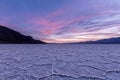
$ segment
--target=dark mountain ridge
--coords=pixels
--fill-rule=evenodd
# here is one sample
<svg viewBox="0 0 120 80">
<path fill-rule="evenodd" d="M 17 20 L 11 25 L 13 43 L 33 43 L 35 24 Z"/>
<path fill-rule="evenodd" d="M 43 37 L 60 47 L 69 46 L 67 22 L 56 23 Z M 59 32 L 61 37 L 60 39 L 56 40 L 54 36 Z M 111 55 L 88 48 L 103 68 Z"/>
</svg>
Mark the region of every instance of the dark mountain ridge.
<svg viewBox="0 0 120 80">
<path fill-rule="evenodd" d="M 81 42 L 81 43 L 86 44 L 120 44 L 120 37 L 116 37 L 116 38 L 103 39 L 102 40 L 92 41 Z"/>
<path fill-rule="evenodd" d="M 6 43 L 11 44 L 41 44 L 46 43 L 41 41 L 37 40 L 34 40 L 32 37 L 23 35 L 20 33 L 11 29 L 4 26 L 1 26 L 0 24 L 0 43 L 3 43 L 8 44 Z"/>
</svg>

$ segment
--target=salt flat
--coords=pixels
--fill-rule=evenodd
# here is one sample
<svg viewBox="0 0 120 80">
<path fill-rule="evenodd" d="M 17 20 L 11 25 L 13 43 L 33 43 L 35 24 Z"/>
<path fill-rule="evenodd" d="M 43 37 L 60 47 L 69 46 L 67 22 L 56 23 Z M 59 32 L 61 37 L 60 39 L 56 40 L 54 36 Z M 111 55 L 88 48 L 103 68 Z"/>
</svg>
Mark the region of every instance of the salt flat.
<svg viewBox="0 0 120 80">
<path fill-rule="evenodd" d="M 12 45 L 8 44 L 10 45 L 0 45 L 0 80 L 120 80 L 120 45 L 110 44 L 43 44 L 23 45 L 25 44 L 20 45 L 16 44 Z"/>
</svg>

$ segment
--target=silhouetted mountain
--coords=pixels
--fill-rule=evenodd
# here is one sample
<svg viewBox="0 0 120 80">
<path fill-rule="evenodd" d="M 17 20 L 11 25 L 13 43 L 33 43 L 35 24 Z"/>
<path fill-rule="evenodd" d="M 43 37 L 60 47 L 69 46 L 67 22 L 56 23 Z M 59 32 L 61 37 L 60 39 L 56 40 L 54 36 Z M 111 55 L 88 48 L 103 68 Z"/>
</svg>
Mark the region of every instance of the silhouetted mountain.
<svg viewBox="0 0 120 80">
<path fill-rule="evenodd" d="M 4 26 L 0 26 L 0 43 L 7 43 L 5 44 L 9 43 L 12 44 L 10 43 L 17 44 L 39 44 L 46 43 L 38 40 L 34 40 L 32 37 L 23 35 L 22 34 L 18 32 L 8 28 Z"/>
<path fill-rule="evenodd" d="M 118 38 L 112 38 L 99 40 L 95 41 L 91 41 L 83 42 L 85 44 L 120 44 L 120 37 L 116 37 Z"/>
</svg>

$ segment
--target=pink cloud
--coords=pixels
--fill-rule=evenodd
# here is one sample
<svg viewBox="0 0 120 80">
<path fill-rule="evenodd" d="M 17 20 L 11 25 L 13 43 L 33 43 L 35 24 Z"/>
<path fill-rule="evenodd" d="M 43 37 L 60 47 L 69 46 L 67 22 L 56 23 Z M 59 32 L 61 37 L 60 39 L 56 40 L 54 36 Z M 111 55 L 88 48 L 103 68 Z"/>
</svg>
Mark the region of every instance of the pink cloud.
<svg viewBox="0 0 120 80">
<path fill-rule="evenodd" d="M 57 10 L 41 18 L 35 18 L 30 21 L 33 25 L 42 26 L 42 30 L 41 28 L 40 32 L 45 35 L 49 35 L 53 34 L 58 30 L 63 27 L 67 27 L 67 25 L 71 24 L 71 23 L 79 21 L 90 18 L 90 17 L 95 16 L 102 15 L 106 13 L 106 12 L 97 13 L 86 16 L 82 16 L 69 19 L 60 19 L 60 20 L 55 17 L 58 16 L 65 14 L 63 13 L 66 13 L 66 10 L 62 9 L 58 9 L 60 10 Z M 78 31 L 78 29 L 71 29 L 72 32 Z M 54 21 L 50 20 L 50 18 L 56 19 Z"/>
<path fill-rule="evenodd" d="M 44 29 L 39 32 L 45 35 L 49 35 L 54 33 L 54 30 L 50 29 Z"/>
<path fill-rule="evenodd" d="M 60 20 L 56 21 L 50 21 L 50 20 L 43 18 L 39 18 L 41 19 L 37 18 L 31 21 L 34 25 L 40 26 L 44 27 L 43 28 L 41 32 L 42 34 L 49 35 L 53 34 L 53 33 L 63 27 L 65 27 L 70 24 L 74 22 L 75 22 L 91 17 L 89 16 L 84 16 L 80 17 L 68 19 L 65 20 L 65 19 Z M 74 29 L 74 31 L 75 31 L 75 30 Z"/>
</svg>

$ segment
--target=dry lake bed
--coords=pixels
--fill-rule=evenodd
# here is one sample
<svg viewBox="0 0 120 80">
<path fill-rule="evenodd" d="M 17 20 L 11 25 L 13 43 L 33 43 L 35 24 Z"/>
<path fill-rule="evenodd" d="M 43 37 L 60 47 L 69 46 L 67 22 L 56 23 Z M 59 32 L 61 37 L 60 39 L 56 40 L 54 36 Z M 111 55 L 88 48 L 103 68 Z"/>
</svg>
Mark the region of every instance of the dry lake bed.
<svg viewBox="0 0 120 80">
<path fill-rule="evenodd" d="M 35 45 L 37 44 L 28 45 L 30 44 L 26 45 L 22 44 L 23 45 L 18 45 L 16 44 L 12 45 L 8 44 L 10 45 L 0 45 L 0 80 L 120 80 L 120 45 L 116 44 L 41 44 Z"/>
</svg>

